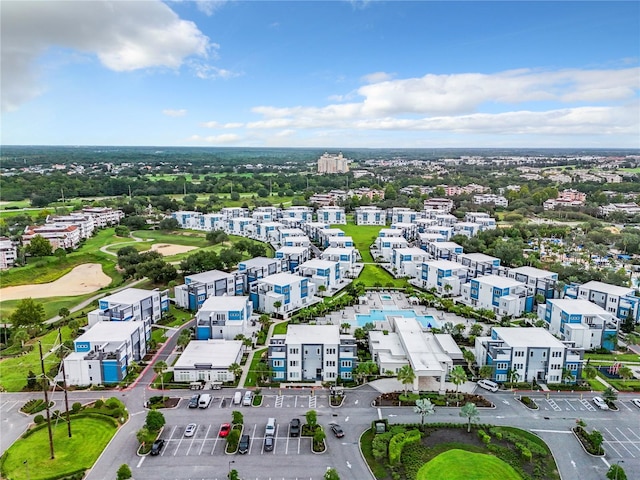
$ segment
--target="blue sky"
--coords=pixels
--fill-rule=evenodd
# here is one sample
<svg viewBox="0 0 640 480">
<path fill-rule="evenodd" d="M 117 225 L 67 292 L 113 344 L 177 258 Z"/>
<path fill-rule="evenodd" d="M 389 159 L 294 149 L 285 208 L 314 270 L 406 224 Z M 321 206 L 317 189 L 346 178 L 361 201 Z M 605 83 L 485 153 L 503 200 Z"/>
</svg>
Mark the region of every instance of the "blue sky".
<svg viewBox="0 0 640 480">
<path fill-rule="evenodd" d="M 427 147 L 640 147 L 640 2 L 506 2 L 298 1 L 276 2 L 250 1 L 22 1 L 2 0 L 1 144 L 299 147 Z"/>
</svg>

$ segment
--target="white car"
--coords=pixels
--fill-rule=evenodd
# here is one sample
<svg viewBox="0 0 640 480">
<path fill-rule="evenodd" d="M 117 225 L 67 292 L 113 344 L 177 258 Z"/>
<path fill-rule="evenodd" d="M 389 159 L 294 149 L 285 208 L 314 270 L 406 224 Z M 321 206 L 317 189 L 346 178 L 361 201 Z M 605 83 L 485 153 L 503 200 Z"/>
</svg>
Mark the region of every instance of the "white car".
<svg viewBox="0 0 640 480">
<path fill-rule="evenodd" d="M 600 397 L 597 396 L 593 398 L 593 402 L 597 405 L 596 406 L 602 410 L 609 410 L 609 408 L 606 402 Z"/>
<path fill-rule="evenodd" d="M 635 398 L 637 399 L 632 399 L 631 401 L 636 407 L 640 408 L 640 399 Z"/>
<path fill-rule="evenodd" d="M 188 424 L 185 430 L 184 436 L 187 437 L 191 437 L 195 434 L 197 427 L 198 426 L 194 423 L 190 423 L 192 424 Z"/>
<path fill-rule="evenodd" d="M 482 388 L 490 391 L 496 393 L 499 389 L 499 385 L 496 383 L 492 381 L 486 379 L 482 379 L 477 382 L 478 386 Z"/>
</svg>

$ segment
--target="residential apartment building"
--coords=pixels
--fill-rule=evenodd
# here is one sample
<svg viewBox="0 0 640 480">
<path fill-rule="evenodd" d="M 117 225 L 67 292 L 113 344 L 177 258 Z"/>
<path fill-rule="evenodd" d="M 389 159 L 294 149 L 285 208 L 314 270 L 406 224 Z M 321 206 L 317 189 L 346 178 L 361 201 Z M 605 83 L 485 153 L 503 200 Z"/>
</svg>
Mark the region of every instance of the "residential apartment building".
<svg viewBox="0 0 640 480">
<path fill-rule="evenodd" d="M 123 217 L 124 219 L 124 212 L 120 210 L 116 210 L 108 207 L 88 207 L 82 209 L 82 213 L 87 214 L 93 217 L 96 228 L 104 228 L 108 226 L 112 226 L 118 224 Z"/>
<path fill-rule="evenodd" d="M 640 297 L 635 296 L 635 290 L 631 287 L 624 287 L 612 285 L 596 281 L 591 281 L 582 285 L 568 287 L 565 291 L 565 298 L 572 298 L 585 299 L 599 306 L 619 319 L 624 320 L 630 315 L 636 323 L 640 321 Z"/>
<path fill-rule="evenodd" d="M 499 316 L 508 316 L 517 317 L 526 312 L 531 312 L 533 308 L 533 296 L 528 294 L 527 286 L 523 283 L 509 278 L 495 275 L 490 275 L 473 279 L 461 287 L 461 295 L 463 303 L 479 309 L 487 309 L 492 311 Z"/>
<path fill-rule="evenodd" d="M 329 292 L 338 289 L 342 281 L 340 263 L 336 261 L 317 259 L 313 259 L 299 265 L 296 273 L 301 276 L 310 279 L 316 286 L 316 292 L 323 290 Z"/>
<path fill-rule="evenodd" d="M 287 269 L 282 267 L 285 265 L 285 259 L 261 257 L 256 257 L 254 258 L 239 262 L 237 274 L 243 285 L 243 293 L 249 293 L 252 287 L 258 280 L 268 276 L 276 274 Z M 236 290 L 236 294 L 238 294 L 237 289 Z"/>
<path fill-rule="evenodd" d="M 175 381 L 188 383 L 197 381 L 212 382 L 232 382 L 236 381 L 236 375 L 228 369 L 234 363 L 241 364 L 244 348 L 242 341 L 211 339 L 207 340 L 192 340 L 185 348 L 176 361 L 172 368 Z"/>
<path fill-rule="evenodd" d="M 326 152 L 318 159 L 317 167 L 318 166 L 318 174 L 324 174 L 347 173 L 349 170 L 349 160 L 343 156 L 342 151 L 337 155 L 332 155 Z"/>
<path fill-rule="evenodd" d="M 298 382 L 313 381 L 335 382 L 339 378 L 345 380 L 351 380 L 357 363 L 357 348 L 354 336 L 340 334 L 340 327 L 336 325 L 289 325 L 286 335 L 273 335 L 269 344 L 268 359 L 274 381 Z"/>
<path fill-rule="evenodd" d="M 461 290 L 461 286 L 468 281 L 468 269 L 460 263 L 447 260 L 434 260 L 423 262 L 418 273 L 419 286 L 427 290 L 435 289 L 439 295 L 447 295 L 458 296 Z"/>
<path fill-rule="evenodd" d="M 255 310 L 269 314 L 278 314 L 286 316 L 298 309 L 311 305 L 319 300 L 315 296 L 317 286 L 307 278 L 288 273 L 280 273 L 258 279 L 251 287 L 250 296 Z"/>
<path fill-rule="evenodd" d="M 381 209 L 377 207 L 373 206 L 365 206 L 356 208 L 355 213 L 355 221 L 356 225 L 379 225 L 383 226 L 386 225 L 386 213 Z"/>
<path fill-rule="evenodd" d="M 406 248 L 397 248 L 392 250 L 390 266 L 394 274 L 399 277 L 416 277 L 421 268 L 423 262 L 427 260 L 429 257 L 428 253 L 417 247 L 410 247 Z"/>
<path fill-rule="evenodd" d="M 346 215 L 344 208 L 335 206 L 325 206 L 317 209 L 317 221 L 320 222 L 330 224 L 347 224 Z"/>
<path fill-rule="evenodd" d="M 455 255 L 463 253 L 463 247 L 458 244 L 454 242 L 444 241 L 446 242 L 441 242 L 429 243 L 427 246 L 427 251 L 432 259 L 441 260 L 449 260 Z"/>
<path fill-rule="evenodd" d="M 209 271 L 190 275 L 184 277 L 185 283 L 175 287 L 174 292 L 176 306 L 193 311 L 198 310 L 208 297 L 217 296 L 232 296 L 236 294 L 242 294 L 242 283 L 237 281 L 234 275 L 218 270 Z"/>
<path fill-rule="evenodd" d="M 304 206 L 293 206 L 286 209 L 282 212 L 282 218 L 287 218 L 294 219 L 300 222 L 309 222 L 313 221 L 313 208 Z"/>
<path fill-rule="evenodd" d="M 151 290 L 147 290 L 135 288 L 128 288 L 107 296 L 99 300 L 99 307 L 88 313 L 88 319 L 89 327 L 101 322 L 143 322 L 150 328 L 151 323 L 156 323 L 169 308 L 168 290 L 160 291 L 159 289 Z"/>
<path fill-rule="evenodd" d="M 474 278 L 487 275 L 498 274 L 500 266 L 500 258 L 495 257 L 480 253 L 464 253 L 460 254 L 456 254 L 452 255 L 451 260 L 460 264 L 466 267 L 470 278 Z"/>
<path fill-rule="evenodd" d="M 358 260 L 359 253 L 357 249 L 350 247 L 341 248 L 335 247 L 329 247 L 322 252 L 320 257 L 321 259 L 339 263 L 342 278 L 350 278 L 352 273 L 354 272 L 355 265 Z"/>
<path fill-rule="evenodd" d="M 454 206 L 453 200 L 446 198 L 432 198 L 424 201 L 424 205 L 425 213 L 429 215 L 429 212 L 441 212 L 448 213 L 452 211 Z"/>
<path fill-rule="evenodd" d="M 238 335 L 247 333 L 248 323 L 253 312 L 253 305 L 248 296 L 235 296 L 231 297 L 210 297 L 201 306 L 196 315 L 196 340 L 219 339 L 232 340 Z"/>
<path fill-rule="evenodd" d="M 548 299 L 545 305 L 538 305 L 538 317 L 546 322 L 549 332 L 554 335 L 559 336 L 562 340 L 571 341 L 576 347 L 588 350 L 601 347 L 612 350 L 614 346 L 613 338 L 617 337 L 619 320 L 614 315 L 595 304 L 583 299 Z"/>
<path fill-rule="evenodd" d="M 81 240 L 80 230 L 76 225 L 53 224 L 47 224 L 40 226 L 27 226 L 22 236 L 22 242 L 24 246 L 29 245 L 32 239 L 36 236 L 41 236 L 49 241 L 54 251 L 58 249 L 73 249 L 77 248 Z"/>
<path fill-rule="evenodd" d="M 286 263 L 283 267 L 283 271 L 294 272 L 298 266 L 311 258 L 310 248 L 301 246 L 296 247 L 292 246 L 285 246 L 275 251 L 275 259 L 281 259 Z"/>
<path fill-rule="evenodd" d="M 413 224 L 421 217 L 421 213 L 416 211 L 409 208 L 399 207 L 394 207 L 388 210 L 388 220 L 392 223 L 404 223 Z"/>
<path fill-rule="evenodd" d="M 94 217 L 88 214 L 70 213 L 72 214 L 55 216 L 51 215 L 47 216 L 45 224 L 49 224 L 64 225 L 69 226 L 73 225 L 78 227 L 80 236 L 83 240 L 91 237 L 96 227 Z"/>
<path fill-rule="evenodd" d="M 501 275 L 506 272 L 506 276 L 527 285 L 530 295 L 541 295 L 546 299 L 557 297 L 556 287 L 558 279 L 558 274 L 556 273 L 528 266 L 501 270 Z"/>
<path fill-rule="evenodd" d="M 568 370 L 573 376 L 573 382 L 581 377 L 582 351 L 560 341 L 544 328 L 506 327 L 493 327 L 490 337 L 477 337 L 475 343 L 475 357 L 479 366 L 490 365 L 493 369 L 492 380 L 503 382 L 507 381 L 510 373 L 514 373 L 512 378 L 522 382 L 535 382 L 551 384 L 561 383 L 563 379 L 563 369 Z"/>
<path fill-rule="evenodd" d="M 9 238 L 4 237 L 0 237 L 0 271 L 11 267 L 14 265 L 17 258 L 17 248 Z"/>
<path fill-rule="evenodd" d="M 497 207 L 508 207 L 508 200 L 504 196 L 492 194 L 481 194 L 479 195 L 473 195 L 473 203 L 478 205 L 485 204 L 493 204 Z"/>
</svg>

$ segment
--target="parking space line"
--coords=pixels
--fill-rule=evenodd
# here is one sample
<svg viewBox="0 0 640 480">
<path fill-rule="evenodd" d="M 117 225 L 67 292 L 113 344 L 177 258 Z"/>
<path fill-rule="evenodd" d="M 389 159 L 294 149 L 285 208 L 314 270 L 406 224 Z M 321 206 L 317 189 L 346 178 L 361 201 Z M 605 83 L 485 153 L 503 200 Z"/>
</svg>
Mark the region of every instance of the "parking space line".
<svg viewBox="0 0 640 480">
<path fill-rule="evenodd" d="M 595 407 L 588 402 L 588 401 L 584 399 L 580 399 L 580 403 L 589 411 L 595 411 Z"/>
<path fill-rule="evenodd" d="M 577 410 L 571 403 L 568 399 L 565 399 L 565 401 L 569 406 L 570 407 L 575 411 Z M 569 410 L 568 408 L 567 410 Z"/>
<path fill-rule="evenodd" d="M 277 424 L 276 429 L 274 440 L 274 444 L 273 453 L 275 455 L 277 448 L 277 443 L 279 428 L 279 426 L 281 425 Z"/>
<path fill-rule="evenodd" d="M 630 439 L 627 436 L 620 428 L 616 427 L 616 429 L 628 442 L 640 452 L 640 448 L 636 442 Z"/>
<path fill-rule="evenodd" d="M 196 428 L 196 432 L 194 432 L 194 436 L 192 438 L 186 453 L 186 456 L 188 456 L 196 438 L 197 431 L 199 428 L 199 424 Z"/>
<path fill-rule="evenodd" d="M 634 459 L 635 457 L 635 455 L 626 447 L 622 441 L 618 440 L 616 436 L 607 428 L 605 426 L 605 429 L 609 434 L 621 448 L 625 449 Z"/>
<path fill-rule="evenodd" d="M 624 403 L 626 402 L 618 402 L 622 405 L 629 411 L 632 411 L 632 409 L 628 406 Z"/>
<path fill-rule="evenodd" d="M 551 399 L 546 399 L 547 402 L 554 411 L 562 411 L 561 407 L 559 407 L 555 401 Z"/>
<path fill-rule="evenodd" d="M 282 408 L 283 402 L 284 397 L 281 395 L 277 395 L 275 401 L 275 408 Z"/>
<path fill-rule="evenodd" d="M 623 458 L 624 458 L 618 451 L 610 442 L 606 441 L 602 442 L 607 445 L 607 446 L 611 448 L 615 451 L 617 456 Z"/>
<path fill-rule="evenodd" d="M 218 442 L 220 439 L 219 435 L 218 437 L 217 435 L 214 440 L 213 445 L 211 452 L 211 455 L 213 455 Z"/>
<path fill-rule="evenodd" d="M 251 450 L 254 444 L 256 428 L 257 428 L 257 424 L 254 424 L 253 431 L 251 437 L 251 439 L 248 454 L 251 454 Z"/>
<path fill-rule="evenodd" d="M 207 440 L 209 432 L 211 428 L 211 424 L 209 424 L 205 436 L 203 440 L 202 445 L 199 451 L 198 455 L 201 455 Z"/>
<path fill-rule="evenodd" d="M 640 440 L 640 436 L 634 431 L 630 428 L 627 427 L 627 431 L 628 429 L 630 433 L 634 436 Z"/>
<path fill-rule="evenodd" d="M 168 448 L 168 443 L 170 442 L 177 427 L 178 426 L 174 426 L 170 433 L 169 437 L 166 441 L 167 445 L 167 448 L 162 450 L 162 451 L 160 454 L 162 457 Z"/>
<path fill-rule="evenodd" d="M 19 401 L 14 401 L 11 406 L 6 409 L 5 410 L 5 406 L 9 403 L 11 403 L 11 401 L 6 401 L 0 408 L 0 410 L 7 412 L 9 412 L 14 408 L 21 402 Z"/>
</svg>

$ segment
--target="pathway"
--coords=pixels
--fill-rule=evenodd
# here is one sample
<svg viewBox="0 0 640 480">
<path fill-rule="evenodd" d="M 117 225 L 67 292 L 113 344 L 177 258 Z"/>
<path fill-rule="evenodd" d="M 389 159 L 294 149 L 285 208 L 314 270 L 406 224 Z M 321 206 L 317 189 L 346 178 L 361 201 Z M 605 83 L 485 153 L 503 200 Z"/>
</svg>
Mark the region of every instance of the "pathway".
<svg viewBox="0 0 640 480">
<path fill-rule="evenodd" d="M 131 241 L 123 242 L 116 244 L 111 244 L 100 247 L 100 251 L 105 254 L 115 256 L 117 257 L 117 253 L 111 251 L 107 249 L 115 245 L 119 247 L 124 246 L 135 243 L 144 242 L 151 242 L 155 239 L 144 239 L 134 236 L 132 233 L 130 236 L 133 240 Z"/>
</svg>

